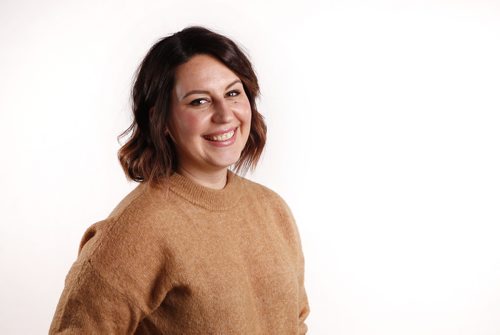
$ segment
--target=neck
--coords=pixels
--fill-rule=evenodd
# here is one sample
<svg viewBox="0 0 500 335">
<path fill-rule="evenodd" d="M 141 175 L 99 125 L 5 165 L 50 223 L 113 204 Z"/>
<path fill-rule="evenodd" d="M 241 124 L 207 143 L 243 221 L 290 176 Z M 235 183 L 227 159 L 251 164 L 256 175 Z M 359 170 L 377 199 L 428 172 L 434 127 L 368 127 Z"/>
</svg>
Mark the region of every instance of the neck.
<svg viewBox="0 0 500 335">
<path fill-rule="evenodd" d="M 214 189 L 222 189 L 225 187 L 227 180 L 227 169 L 223 169 L 221 170 L 208 172 L 198 171 L 191 171 L 186 169 L 180 166 L 177 172 L 182 175 L 190 179 L 194 182 L 202 186 Z"/>
</svg>

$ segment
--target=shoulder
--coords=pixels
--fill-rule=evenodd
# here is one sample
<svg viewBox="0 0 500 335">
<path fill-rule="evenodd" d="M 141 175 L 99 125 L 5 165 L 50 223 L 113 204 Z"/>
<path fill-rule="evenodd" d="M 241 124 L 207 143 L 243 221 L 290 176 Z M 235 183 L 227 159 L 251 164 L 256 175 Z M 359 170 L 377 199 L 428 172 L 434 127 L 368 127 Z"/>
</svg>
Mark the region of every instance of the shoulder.
<svg viewBox="0 0 500 335">
<path fill-rule="evenodd" d="M 237 177 L 242 180 L 243 187 L 245 190 L 245 195 L 252 198 L 262 204 L 265 204 L 274 208 L 282 214 L 288 216 L 292 216 L 291 211 L 288 205 L 281 195 L 280 195 L 275 191 L 270 188 L 259 183 L 242 177 Z"/>
<path fill-rule="evenodd" d="M 164 270 L 172 267 L 171 251 L 164 242 L 164 237 L 167 233 L 162 226 L 161 208 L 160 203 L 168 204 L 168 201 L 163 201 L 140 184 L 122 200 L 107 218 L 91 225 L 84 233 L 80 243 L 78 258 L 75 263 L 78 269 L 76 276 L 81 276 L 81 271 L 92 271 L 100 280 L 116 290 L 143 310 L 148 310 L 151 304 L 150 297 L 144 292 L 151 292 L 157 286 L 162 289 L 168 284 L 168 278 L 156 279 Z"/>
<path fill-rule="evenodd" d="M 251 211 L 258 213 L 262 213 L 261 219 L 265 220 L 269 224 L 275 224 L 287 241 L 291 243 L 298 251 L 301 247 L 301 243 L 298 228 L 295 219 L 289 206 L 282 196 L 268 187 L 261 184 L 239 176 L 244 184 L 245 192 L 243 198 L 248 201 L 242 201 L 242 205 L 251 208 Z"/>
<path fill-rule="evenodd" d="M 252 195 L 266 197 L 264 198 L 277 201 L 285 203 L 280 195 L 276 192 L 268 187 L 263 185 L 259 183 L 243 177 L 239 176 L 235 177 L 241 179 L 242 186 L 245 190 L 245 192 Z"/>
<path fill-rule="evenodd" d="M 282 196 L 270 188 L 259 183 L 240 177 L 244 185 L 245 193 L 243 197 L 250 203 L 253 204 L 252 208 L 258 207 L 267 213 L 269 218 L 271 218 L 279 223 L 283 230 L 285 230 L 288 236 L 297 239 L 297 229 L 294 217 L 290 208 Z"/>
<path fill-rule="evenodd" d="M 159 241 L 163 232 L 158 230 L 169 220 L 170 207 L 174 208 L 168 200 L 168 195 L 162 190 L 152 188 L 145 184 L 140 184 L 125 196 L 112 211 L 107 218 L 93 224 L 87 228 L 81 240 L 80 245 L 79 252 L 85 251 L 90 256 L 97 251 L 114 253 L 122 249 L 127 249 L 139 248 L 143 250 L 150 249 L 159 244 L 154 241 Z"/>
<path fill-rule="evenodd" d="M 140 273 L 142 277 L 153 277 L 170 262 L 171 252 L 165 242 L 165 237 L 168 233 L 164 223 L 169 221 L 168 208 L 172 206 L 166 200 L 167 196 L 158 190 L 152 190 L 146 185 L 141 184 L 124 197 L 107 218 L 93 224 L 87 228 L 81 239 L 78 258 L 79 262 L 88 262 L 107 282 L 119 287 L 123 293 L 127 287 L 121 287 L 121 281 L 124 277 L 131 276 L 126 281 L 126 285 L 132 285 L 136 288 L 143 284 L 135 274 Z"/>
<path fill-rule="evenodd" d="M 141 183 L 121 200 L 108 216 L 108 220 L 123 221 L 140 219 L 142 221 L 155 217 L 157 213 L 173 208 L 169 199 L 169 193 L 167 187 L 154 187 L 145 183 Z"/>
</svg>

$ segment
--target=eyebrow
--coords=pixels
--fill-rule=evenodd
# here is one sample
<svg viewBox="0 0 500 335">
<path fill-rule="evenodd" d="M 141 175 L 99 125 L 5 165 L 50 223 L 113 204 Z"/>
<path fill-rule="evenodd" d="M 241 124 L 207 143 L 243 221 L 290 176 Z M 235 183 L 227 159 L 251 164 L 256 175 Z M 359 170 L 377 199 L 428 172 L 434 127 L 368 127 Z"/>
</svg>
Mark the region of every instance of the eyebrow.
<svg viewBox="0 0 500 335">
<path fill-rule="evenodd" d="M 208 91 L 198 90 L 193 90 L 188 92 L 180 99 L 182 100 L 186 98 L 188 96 L 194 94 L 209 94 L 209 92 Z M 242 83 L 240 79 L 236 79 L 228 85 L 225 89 L 225 90 L 229 89 L 229 88 L 237 83 Z"/>
</svg>

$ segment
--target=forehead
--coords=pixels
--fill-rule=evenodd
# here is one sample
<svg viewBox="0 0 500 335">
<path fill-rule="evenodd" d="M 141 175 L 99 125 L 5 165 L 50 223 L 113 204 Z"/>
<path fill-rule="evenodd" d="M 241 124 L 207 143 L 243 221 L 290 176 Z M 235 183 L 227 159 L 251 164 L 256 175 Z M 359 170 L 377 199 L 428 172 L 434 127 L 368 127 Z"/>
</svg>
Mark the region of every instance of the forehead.
<svg viewBox="0 0 500 335">
<path fill-rule="evenodd" d="M 229 82 L 238 78 L 239 77 L 220 61 L 208 55 L 195 55 L 188 61 L 177 68 L 175 74 L 175 90 L 186 90 L 208 88 L 216 88 L 224 86 Z"/>
</svg>

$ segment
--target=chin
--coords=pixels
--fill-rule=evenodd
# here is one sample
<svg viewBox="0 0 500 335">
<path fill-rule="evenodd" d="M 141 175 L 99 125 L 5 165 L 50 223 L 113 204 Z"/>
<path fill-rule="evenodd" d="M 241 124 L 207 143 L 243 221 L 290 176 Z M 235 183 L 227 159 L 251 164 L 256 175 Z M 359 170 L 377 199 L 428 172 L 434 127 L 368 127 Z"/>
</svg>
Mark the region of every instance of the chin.
<svg viewBox="0 0 500 335">
<path fill-rule="evenodd" d="M 235 164 L 238 160 L 238 159 L 234 160 L 226 161 L 213 162 L 215 163 L 214 165 L 220 168 L 228 168 Z"/>
<path fill-rule="evenodd" d="M 240 156 L 241 155 L 235 155 L 231 157 L 226 157 L 217 159 L 213 159 L 212 162 L 213 165 L 222 168 L 228 168 L 233 165 L 239 160 Z"/>
</svg>

